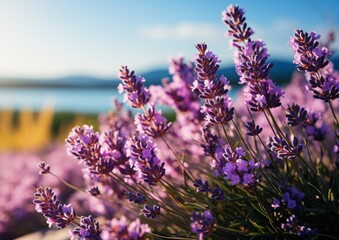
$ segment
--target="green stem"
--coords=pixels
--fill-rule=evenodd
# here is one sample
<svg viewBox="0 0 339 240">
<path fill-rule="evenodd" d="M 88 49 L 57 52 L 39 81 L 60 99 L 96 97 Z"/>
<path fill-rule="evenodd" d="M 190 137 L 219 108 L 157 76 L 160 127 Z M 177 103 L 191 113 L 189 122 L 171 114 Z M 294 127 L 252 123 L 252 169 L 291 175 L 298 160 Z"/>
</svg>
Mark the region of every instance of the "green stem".
<svg viewBox="0 0 339 240">
<path fill-rule="evenodd" d="M 332 104 L 330 100 L 328 103 L 329 103 L 330 109 L 333 115 L 337 128 L 339 128 L 339 123 L 337 118 Z"/>
<path fill-rule="evenodd" d="M 181 166 L 184 172 L 186 172 L 189 178 L 190 178 L 193 182 L 195 178 L 194 178 L 186 168 L 183 163 L 179 160 L 178 159 L 176 155 L 169 144 L 167 142 L 163 136 L 160 137 L 167 147 L 171 152 L 173 155 L 175 159 Z"/>
<path fill-rule="evenodd" d="M 234 121 L 233 119 L 232 121 L 233 125 L 234 125 L 237 132 L 243 143 L 247 149 L 252 159 L 256 160 L 253 154 L 252 153 L 253 150 L 248 146 L 237 126 L 237 125 Z"/>
<path fill-rule="evenodd" d="M 222 128 L 227 141 L 233 152 L 235 151 L 234 146 L 232 145 L 227 133 L 224 125 L 222 125 Z"/>
</svg>

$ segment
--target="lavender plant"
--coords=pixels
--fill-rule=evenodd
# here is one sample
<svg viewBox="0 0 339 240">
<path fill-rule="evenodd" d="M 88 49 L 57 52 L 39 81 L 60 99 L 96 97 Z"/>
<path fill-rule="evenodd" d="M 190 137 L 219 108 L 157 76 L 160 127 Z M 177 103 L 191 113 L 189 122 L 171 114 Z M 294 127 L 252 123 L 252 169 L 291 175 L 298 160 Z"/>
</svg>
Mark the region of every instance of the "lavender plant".
<svg viewBox="0 0 339 240">
<path fill-rule="evenodd" d="M 306 78 L 314 99 L 304 94 L 289 93 L 290 85 L 283 90 L 268 76 L 273 64 L 269 62 L 269 54 L 263 41 L 252 39 L 254 32 L 246 22 L 244 9 L 231 5 L 222 14 L 222 19 L 227 26 L 231 44 L 235 50 L 235 65 L 240 84 L 245 84 L 244 96 L 237 98 L 235 106 L 241 106 L 238 101 L 243 100 L 242 110 L 235 108 L 228 94 L 231 84 L 224 75 L 218 76 L 220 58 L 209 49 L 206 43 L 196 44 L 197 53 L 193 63 L 185 63 L 183 57 L 171 59 L 169 71 L 173 80 L 165 79 L 162 86 L 154 86 L 149 89 L 144 86 L 145 79 L 124 66 L 120 70 L 121 84 L 118 91 L 125 94 L 125 100 L 130 106 L 139 110 L 134 117 L 117 102 L 117 114 L 111 113 L 101 116 L 101 128 L 99 132 L 87 125 L 74 127 L 66 140 L 66 148 L 71 155 L 82 163 L 84 176 L 89 186 L 87 191 L 69 184 L 73 188 L 88 194 L 89 207 L 99 203 L 103 204 L 103 211 L 97 211 L 90 216 L 76 215 L 76 209 L 69 205 L 62 205 L 50 188 L 37 188 L 35 201 L 37 211 L 42 213 L 49 223 L 61 228 L 73 224 L 76 228 L 70 231 L 71 239 L 266 239 L 339 239 L 339 225 L 338 124 L 337 117 L 339 106 L 337 99 L 339 74 L 329 62 L 330 51 L 325 45 L 320 46 L 319 35 L 298 30 L 290 42 L 295 55 L 294 62 L 298 65 L 297 70 L 306 76 L 294 75 L 301 80 L 290 83 L 302 88 L 302 79 Z M 169 123 L 158 109 L 160 104 L 172 107 L 176 114 L 174 123 Z M 50 175 L 51 169 L 45 164 L 39 164 L 41 173 Z M 283 100 L 284 95 L 292 102 Z"/>
</svg>

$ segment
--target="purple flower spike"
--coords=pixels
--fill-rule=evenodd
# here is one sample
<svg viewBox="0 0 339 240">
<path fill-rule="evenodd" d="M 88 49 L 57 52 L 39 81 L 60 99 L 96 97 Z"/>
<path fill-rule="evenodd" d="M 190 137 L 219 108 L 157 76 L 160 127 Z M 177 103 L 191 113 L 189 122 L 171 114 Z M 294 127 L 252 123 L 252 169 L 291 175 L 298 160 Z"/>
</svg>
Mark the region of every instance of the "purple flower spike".
<svg viewBox="0 0 339 240">
<path fill-rule="evenodd" d="M 219 201 L 225 200 L 225 191 L 220 188 L 217 186 L 214 188 L 210 188 L 209 190 L 212 195 L 211 194 L 212 199 Z"/>
<path fill-rule="evenodd" d="M 276 136 L 276 137 L 271 138 L 270 136 L 268 146 L 272 153 L 282 160 L 286 159 L 290 160 L 294 160 L 301 152 L 303 148 L 303 147 L 299 142 L 298 138 L 294 136 L 292 143 L 289 144 L 285 139 L 280 138 Z"/>
<path fill-rule="evenodd" d="M 300 225 L 300 222 L 294 214 L 293 214 L 286 219 L 285 222 L 281 224 L 281 229 L 285 230 L 286 232 L 295 234 L 299 237 L 301 237 L 304 239 L 316 234 L 317 233 L 317 229 L 313 229 L 305 226 Z"/>
<path fill-rule="evenodd" d="M 292 48 L 295 53 L 294 59 L 294 63 L 298 65 L 297 69 L 300 71 L 315 72 L 319 71 L 320 69 L 325 67 L 329 63 L 326 59 L 331 53 L 325 48 L 319 46 L 319 42 L 320 36 L 314 32 L 308 33 L 301 30 L 296 30 L 295 33 L 294 38 L 291 38 L 290 43 Z"/>
<path fill-rule="evenodd" d="M 138 192 L 127 192 L 126 195 L 127 199 L 131 202 L 137 204 L 143 204 L 146 200 L 146 199 L 145 195 L 142 194 Z"/>
<path fill-rule="evenodd" d="M 126 92 L 125 99 L 129 101 L 130 106 L 134 108 L 141 108 L 146 104 L 147 104 L 150 98 L 151 97 L 148 89 L 144 87 L 144 85 L 145 79 L 139 76 L 134 76 L 134 71 L 130 72 L 130 71 L 127 66 L 123 66 L 120 70 L 120 74 L 119 76 L 123 83 L 119 85 L 119 91 L 121 94 L 124 90 Z"/>
<path fill-rule="evenodd" d="M 70 224 L 76 217 L 76 214 L 74 210 L 71 205 L 61 205 L 52 189 L 48 187 L 46 188 L 39 187 L 34 194 L 35 198 L 33 201 L 36 206 L 35 208 L 37 212 L 42 213 L 47 220 L 48 224 L 50 228 L 54 223 L 59 229 L 64 228 Z"/>
<path fill-rule="evenodd" d="M 251 111 L 258 112 L 273 108 L 279 107 L 281 104 L 280 98 L 284 95 L 284 92 L 278 87 L 275 84 L 272 80 L 268 79 L 269 80 L 263 80 L 255 84 L 248 84 L 245 89 L 245 98 L 246 96 L 245 102 L 249 107 Z"/>
<path fill-rule="evenodd" d="M 91 195 L 96 196 L 97 196 L 101 194 L 99 189 L 98 186 L 92 186 L 87 190 Z"/>
<path fill-rule="evenodd" d="M 193 183 L 194 187 L 198 188 L 197 189 L 196 191 L 199 192 L 208 192 L 209 188 L 209 184 L 207 180 L 204 182 L 200 179 L 195 179 Z"/>
<path fill-rule="evenodd" d="M 161 115 L 161 110 L 157 111 L 156 112 L 154 104 L 150 104 L 149 108 L 148 109 L 145 114 L 137 114 L 135 118 L 135 122 L 139 131 L 139 132 L 144 133 L 154 138 L 160 137 L 164 135 L 169 129 L 171 127 L 172 123 L 167 123 L 167 119 Z"/>
<path fill-rule="evenodd" d="M 191 223 L 190 225 L 192 233 L 194 233 L 198 234 L 199 238 L 199 240 L 201 239 L 202 240 L 204 236 L 205 235 L 211 233 L 214 229 L 216 221 L 216 220 L 208 209 L 203 212 L 192 212 L 191 217 Z"/>
<path fill-rule="evenodd" d="M 339 86 L 338 79 L 337 75 L 333 69 L 333 64 L 328 64 L 330 63 L 327 59 L 332 53 L 325 47 L 320 46 L 319 42 L 320 36 L 313 32 L 309 33 L 305 32 L 301 30 L 296 30 L 294 37 L 291 38 L 290 42 L 289 42 L 295 54 L 294 59 L 294 63 L 298 65 L 297 69 L 302 72 L 307 73 L 307 78 L 309 81 L 310 89 L 312 90 L 314 98 L 320 99 L 326 102 L 339 98 Z"/>
<path fill-rule="evenodd" d="M 145 235 L 151 231 L 147 224 L 142 224 L 140 223 L 140 219 L 138 218 L 132 222 L 127 222 L 126 217 L 125 218 L 124 216 L 119 219 L 113 218 L 110 222 L 106 224 L 105 228 L 103 229 L 102 238 L 105 240 L 119 239 L 120 240 L 141 240 L 145 239 Z"/>
<path fill-rule="evenodd" d="M 100 240 L 102 239 L 100 235 L 102 231 L 99 225 L 99 223 L 100 222 L 96 221 L 91 215 L 87 217 L 82 216 L 80 220 L 80 227 L 78 227 L 74 229 L 69 231 L 69 233 L 71 237 L 72 240 L 81 239 L 87 239 Z"/>
<path fill-rule="evenodd" d="M 245 21 L 246 19 L 244 16 L 244 10 L 238 6 L 236 6 L 230 5 L 227 9 L 227 11 L 223 11 L 222 15 L 222 19 L 225 23 L 225 24 L 229 26 L 228 35 L 233 37 L 232 45 L 239 48 L 238 42 L 239 43 L 244 42 L 250 40 L 251 35 L 253 35 L 253 30 L 249 27 L 247 25 Z"/>
<path fill-rule="evenodd" d="M 141 212 L 145 217 L 150 218 L 154 218 L 158 215 L 160 214 L 160 207 L 156 205 L 153 205 L 153 207 L 146 204 L 145 204 L 142 210 L 141 211 Z"/>
<path fill-rule="evenodd" d="M 204 42 L 196 45 L 198 52 L 196 59 L 196 66 L 197 80 L 193 84 L 193 89 L 197 89 L 199 98 L 203 100 L 205 104 L 202 106 L 201 110 L 205 115 L 206 125 L 222 125 L 226 124 L 233 119 L 234 109 L 231 105 L 232 105 L 231 99 L 228 96 L 228 91 L 229 81 L 222 75 L 218 81 L 216 72 L 219 68 L 219 64 L 220 60 L 212 52 L 207 50 L 207 46 Z"/>
<path fill-rule="evenodd" d="M 165 174 L 164 163 L 160 161 L 156 155 L 157 150 L 156 146 L 147 135 L 137 135 L 130 139 L 126 144 L 127 150 L 127 154 L 130 158 L 130 164 L 138 173 L 139 177 L 149 184 L 152 185 L 156 185 L 157 181 L 158 183 L 164 174 Z"/>
<path fill-rule="evenodd" d="M 226 148 L 224 154 L 223 153 L 224 162 L 218 166 L 224 175 L 225 179 L 231 181 L 231 185 L 239 185 L 237 184 L 246 185 L 252 185 L 258 182 L 255 171 L 259 167 L 259 163 L 256 163 L 252 160 L 244 160 L 245 154 L 242 148 L 238 147 L 234 153 L 230 148 Z"/>
<path fill-rule="evenodd" d="M 262 132 L 263 128 L 257 125 L 256 126 L 254 120 L 251 121 L 246 123 L 247 133 L 247 135 L 252 136 L 257 136 Z"/>
<path fill-rule="evenodd" d="M 288 105 L 286 116 L 288 123 L 288 125 L 292 126 L 296 126 L 299 125 L 305 121 L 307 117 L 307 111 L 303 108 L 302 108 L 297 104 L 293 103 L 292 105 Z"/>
<path fill-rule="evenodd" d="M 46 174 L 50 172 L 50 166 L 43 161 L 39 162 L 38 166 L 41 170 L 40 169 L 39 174 Z"/>
</svg>

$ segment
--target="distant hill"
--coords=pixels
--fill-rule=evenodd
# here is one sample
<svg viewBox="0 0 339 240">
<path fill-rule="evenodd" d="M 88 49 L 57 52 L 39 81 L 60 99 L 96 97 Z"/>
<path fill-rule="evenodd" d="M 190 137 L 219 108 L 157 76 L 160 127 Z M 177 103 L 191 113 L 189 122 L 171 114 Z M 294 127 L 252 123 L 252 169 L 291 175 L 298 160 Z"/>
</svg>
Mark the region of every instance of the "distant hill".
<svg viewBox="0 0 339 240">
<path fill-rule="evenodd" d="M 116 88 L 120 81 L 116 78 L 100 78 L 84 76 L 70 76 L 68 77 L 58 78 L 42 80 L 36 79 L 10 78 L 4 79 L 0 79 L 0 87 L 9 87 L 13 88 L 18 87 L 46 88 L 50 87 L 63 88 Z M 273 63 L 273 67 L 270 72 L 270 76 L 278 85 L 285 85 L 290 81 L 293 71 L 295 71 L 296 67 L 292 62 L 271 59 L 270 61 Z M 170 77 L 168 69 L 165 68 L 161 69 L 157 69 L 139 74 L 146 79 L 146 86 L 153 85 L 161 84 L 161 80 L 166 77 Z M 235 71 L 234 66 L 223 66 L 219 69 L 218 74 L 224 74 L 231 82 L 231 84 L 235 84 L 238 82 L 239 78 Z M 331 59 L 337 70 L 339 67 L 339 57 Z"/>
</svg>

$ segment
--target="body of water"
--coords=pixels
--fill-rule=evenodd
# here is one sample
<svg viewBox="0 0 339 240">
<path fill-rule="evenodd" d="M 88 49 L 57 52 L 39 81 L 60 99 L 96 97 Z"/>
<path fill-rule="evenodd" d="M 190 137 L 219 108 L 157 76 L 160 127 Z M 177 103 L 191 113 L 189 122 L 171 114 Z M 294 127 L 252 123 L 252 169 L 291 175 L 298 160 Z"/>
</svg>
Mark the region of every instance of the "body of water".
<svg viewBox="0 0 339 240">
<path fill-rule="evenodd" d="M 26 108 L 35 110 L 39 110 L 43 107 L 51 107 L 57 111 L 92 113 L 96 113 L 105 112 L 112 109 L 112 105 L 113 97 L 121 100 L 123 96 L 114 89 L 94 88 L 85 88 L 81 89 L 71 88 L 0 88 L 0 109 L 11 109 L 18 110 Z"/>
<path fill-rule="evenodd" d="M 26 109 L 39 110 L 44 107 L 51 107 L 56 111 L 62 111 L 80 113 L 99 113 L 106 112 L 112 109 L 112 103 L 114 98 L 121 101 L 123 96 L 124 95 L 118 93 L 118 91 L 114 89 L 96 88 L 52 88 L 0 88 L 0 109 L 11 109 L 15 110 Z M 232 90 L 229 95 L 233 100 L 236 95 L 236 90 Z M 165 111 L 168 108 L 164 108 Z"/>
</svg>

